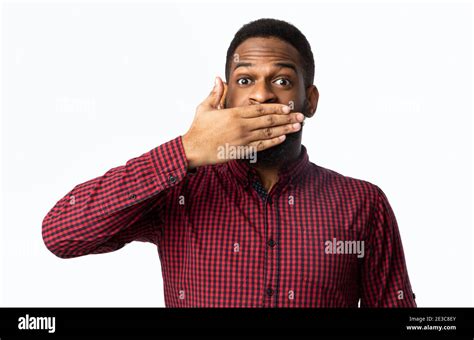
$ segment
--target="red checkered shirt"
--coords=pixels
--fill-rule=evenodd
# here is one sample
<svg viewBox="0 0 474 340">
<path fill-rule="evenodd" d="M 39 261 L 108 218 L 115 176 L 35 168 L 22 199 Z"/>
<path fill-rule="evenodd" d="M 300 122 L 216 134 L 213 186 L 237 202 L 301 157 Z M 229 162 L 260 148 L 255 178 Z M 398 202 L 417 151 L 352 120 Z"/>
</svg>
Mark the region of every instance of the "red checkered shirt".
<svg viewBox="0 0 474 340">
<path fill-rule="evenodd" d="M 43 220 L 42 233 L 46 247 L 58 257 L 68 258 L 114 251 L 133 241 L 151 242 L 156 245 L 161 262 L 166 306 L 171 307 L 357 307 L 359 303 L 361 307 L 416 307 L 407 271 L 400 235 L 394 214 L 385 195 L 379 187 L 366 181 L 344 176 L 310 162 L 304 145 L 300 157 L 280 170 L 278 183 L 267 194 L 255 171 L 246 161 L 240 160 L 189 170 L 180 136 L 107 172 L 103 175 L 78 185 L 55 204 Z"/>
</svg>

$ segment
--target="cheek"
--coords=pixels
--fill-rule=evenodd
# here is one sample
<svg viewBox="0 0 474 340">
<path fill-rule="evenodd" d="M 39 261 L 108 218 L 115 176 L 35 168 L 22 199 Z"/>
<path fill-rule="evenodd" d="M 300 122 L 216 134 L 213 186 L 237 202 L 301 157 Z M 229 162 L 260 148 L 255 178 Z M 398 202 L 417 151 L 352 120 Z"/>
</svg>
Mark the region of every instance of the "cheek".
<svg viewBox="0 0 474 340">
<path fill-rule="evenodd" d="M 300 106 L 300 101 L 296 93 L 294 93 L 286 91 L 284 92 L 282 91 L 281 93 L 277 93 L 278 100 L 280 103 L 288 105 L 296 109 Z"/>
<path fill-rule="evenodd" d="M 227 108 L 233 107 L 244 106 L 249 104 L 248 102 L 249 94 L 244 90 L 246 89 L 237 89 L 229 87 L 228 87 L 225 104 L 226 103 Z"/>
<path fill-rule="evenodd" d="M 305 100 L 305 96 L 300 93 L 301 92 L 295 91 L 286 91 L 278 94 L 278 99 L 280 103 L 289 105 L 295 111 L 301 112 L 301 111 L 304 107 Z"/>
</svg>

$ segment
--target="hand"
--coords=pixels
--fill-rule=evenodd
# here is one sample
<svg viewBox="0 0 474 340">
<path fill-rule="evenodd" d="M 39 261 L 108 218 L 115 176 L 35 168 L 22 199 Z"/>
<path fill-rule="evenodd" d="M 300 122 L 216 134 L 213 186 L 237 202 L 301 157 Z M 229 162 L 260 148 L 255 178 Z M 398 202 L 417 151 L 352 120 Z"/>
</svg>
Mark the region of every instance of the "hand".
<svg viewBox="0 0 474 340">
<path fill-rule="evenodd" d="M 290 107 L 282 104 L 261 104 L 223 109 L 227 87 L 218 76 L 212 91 L 206 99 L 197 107 L 194 119 L 190 128 L 182 137 L 182 141 L 190 169 L 201 166 L 225 162 L 231 159 L 219 157 L 218 148 L 227 144 L 233 146 L 244 146 L 248 148 L 253 148 L 257 151 L 268 149 L 281 143 L 285 140 L 286 134 L 297 132 L 301 127 L 301 123 L 304 119 L 304 114 L 297 112 L 290 113 Z"/>
</svg>

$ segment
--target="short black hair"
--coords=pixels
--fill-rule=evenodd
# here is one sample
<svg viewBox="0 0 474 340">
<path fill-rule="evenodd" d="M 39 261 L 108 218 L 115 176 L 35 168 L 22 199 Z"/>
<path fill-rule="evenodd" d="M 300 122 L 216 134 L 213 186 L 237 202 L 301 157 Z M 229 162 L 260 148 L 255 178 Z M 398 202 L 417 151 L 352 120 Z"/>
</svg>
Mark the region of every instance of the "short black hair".
<svg viewBox="0 0 474 340">
<path fill-rule="evenodd" d="M 313 54 L 309 43 L 303 33 L 293 25 L 285 21 L 268 18 L 262 18 L 246 24 L 239 29 L 235 35 L 228 48 L 226 57 L 225 74 L 227 82 L 230 77 L 230 68 L 234 55 L 235 51 L 240 44 L 249 38 L 260 37 L 273 37 L 278 38 L 292 45 L 300 54 L 302 62 L 304 82 L 306 87 L 312 85 L 314 80 L 314 71 L 315 67 Z"/>
</svg>

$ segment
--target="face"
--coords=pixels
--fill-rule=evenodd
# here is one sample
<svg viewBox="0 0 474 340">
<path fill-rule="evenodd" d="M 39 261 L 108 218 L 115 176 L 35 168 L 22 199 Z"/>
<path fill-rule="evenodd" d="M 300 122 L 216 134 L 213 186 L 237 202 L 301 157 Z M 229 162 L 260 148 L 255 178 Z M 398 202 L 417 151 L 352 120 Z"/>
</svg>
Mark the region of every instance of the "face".
<svg viewBox="0 0 474 340">
<path fill-rule="evenodd" d="M 315 112 L 318 98 L 316 86 L 312 85 L 306 88 L 304 82 L 302 64 L 298 51 L 291 45 L 277 38 L 269 37 L 267 38 L 251 38 L 246 40 L 238 46 L 234 53 L 234 57 L 230 66 L 229 79 L 227 79 L 227 92 L 225 104 L 226 108 L 267 103 L 277 103 L 289 105 L 296 112 L 301 112 L 307 117 L 311 117 Z M 302 129 L 297 132 L 287 135 L 284 142 L 272 148 L 257 153 L 257 164 L 270 166 L 278 164 L 287 159 L 294 158 L 292 154 L 300 148 Z"/>
</svg>

